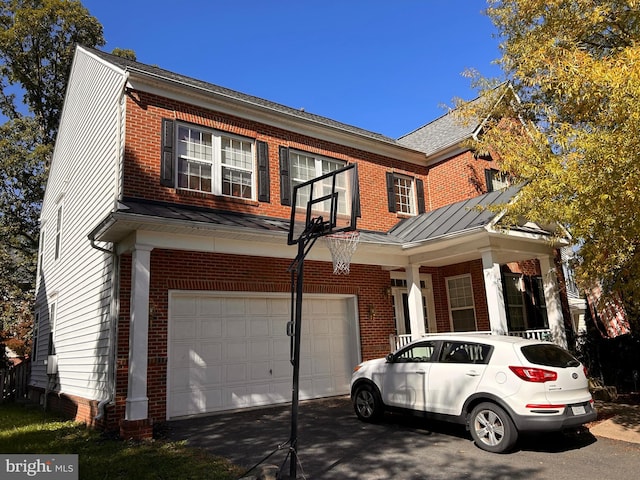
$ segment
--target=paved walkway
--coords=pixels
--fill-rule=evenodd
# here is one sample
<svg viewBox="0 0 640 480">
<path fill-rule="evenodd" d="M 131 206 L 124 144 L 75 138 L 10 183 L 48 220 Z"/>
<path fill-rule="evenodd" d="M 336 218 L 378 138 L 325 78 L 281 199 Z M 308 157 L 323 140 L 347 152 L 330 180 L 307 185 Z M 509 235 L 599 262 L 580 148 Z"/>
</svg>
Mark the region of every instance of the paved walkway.
<svg viewBox="0 0 640 480">
<path fill-rule="evenodd" d="M 590 433 L 597 437 L 603 437 L 628 442 L 640 444 L 640 405 L 635 404 L 615 403 L 608 403 L 596 401 L 596 405 L 599 420 L 588 426 Z"/>
</svg>

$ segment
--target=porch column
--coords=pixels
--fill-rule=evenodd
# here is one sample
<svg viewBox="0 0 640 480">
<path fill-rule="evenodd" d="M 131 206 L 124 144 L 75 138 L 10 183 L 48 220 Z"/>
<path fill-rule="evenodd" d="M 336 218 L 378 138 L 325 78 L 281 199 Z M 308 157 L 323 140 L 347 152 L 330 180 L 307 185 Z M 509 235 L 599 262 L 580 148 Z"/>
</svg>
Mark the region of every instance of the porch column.
<svg viewBox="0 0 640 480">
<path fill-rule="evenodd" d="M 485 288 L 490 327 L 492 334 L 503 335 L 508 335 L 508 327 L 506 313 L 506 308 L 500 268 L 500 264 L 495 261 L 494 254 L 490 248 L 481 250 L 483 266 Z"/>
<path fill-rule="evenodd" d="M 543 282 L 544 294 L 547 311 L 548 322 L 551 333 L 551 337 L 553 342 L 565 348 L 567 347 L 566 335 L 562 311 L 560 293 L 553 256 L 543 256 L 538 258 L 540 265 Z"/>
<path fill-rule="evenodd" d="M 410 265 L 405 268 L 407 283 L 409 316 L 412 338 L 413 340 L 421 338 L 425 333 L 425 323 L 423 306 L 422 301 L 422 292 L 420 286 L 420 269 L 419 265 Z"/>
<path fill-rule="evenodd" d="M 144 245 L 135 245 L 132 255 L 132 268 L 130 314 L 129 353 L 128 388 L 126 403 L 125 420 L 130 421 L 147 419 L 148 413 L 147 380 L 149 308 L 150 272 L 150 258 L 152 247 Z"/>
</svg>

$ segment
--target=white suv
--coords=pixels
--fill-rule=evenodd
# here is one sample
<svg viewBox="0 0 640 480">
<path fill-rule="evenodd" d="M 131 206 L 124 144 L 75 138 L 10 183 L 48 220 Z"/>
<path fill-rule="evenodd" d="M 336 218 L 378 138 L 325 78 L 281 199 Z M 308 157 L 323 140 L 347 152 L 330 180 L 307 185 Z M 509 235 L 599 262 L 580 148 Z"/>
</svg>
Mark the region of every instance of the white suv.
<svg viewBox="0 0 640 480">
<path fill-rule="evenodd" d="M 409 412 L 430 418 L 465 424 L 477 445 L 484 450 L 499 453 L 511 450 L 516 444 L 519 432 L 548 432 L 576 428 L 595 419 L 596 413 L 588 386 L 586 370 L 569 352 L 552 343 L 529 340 L 510 336 L 458 334 L 427 336 L 411 343 L 384 358 L 363 362 L 354 369 L 351 384 L 351 396 L 356 414 L 361 420 L 370 422 L 378 420 L 385 410 Z"/>
</svg>

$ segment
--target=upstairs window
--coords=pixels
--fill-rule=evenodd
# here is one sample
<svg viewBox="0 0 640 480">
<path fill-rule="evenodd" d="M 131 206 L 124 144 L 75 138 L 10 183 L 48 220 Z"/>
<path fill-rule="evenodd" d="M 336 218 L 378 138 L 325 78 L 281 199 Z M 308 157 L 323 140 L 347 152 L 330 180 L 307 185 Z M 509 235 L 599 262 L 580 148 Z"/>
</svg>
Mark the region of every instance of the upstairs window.
<svg viewBox="0 0 640 480">
<path fill-rule="evenodd" d="M 346 162 L 300 152 L 290 151 L 289 155 L 291 182 L 291 189 L 300 184 L 346 166 Z M 328 195 L 331 191 L 331 185 L 328 181 L 327 184 L 322 186 L 324 191 L 320 192 L 315 191 L 315 197 L 319 196 Z M 340 192 L 340 195 L 347 195 L 347 186 L 336 184 L 336 191 Z M 298 200 L 302 200 L 305 205 L 308 200 L 302 191 Z M 343 209 L 345 204 L 341 203 Z M 341 214 L 346 212 L 337 212 Z"/>
<path fill-rule="evenodd" d="M 225 135 L 186 125 L 179 125 L 177 135 L 177 184 L 178 188 L 248 199 L 254 199 L 254 188 L 253 184 L 255 175 L 254 158 L 254 146 L 253 141 Z"/>
<path fill-rule="evenodd" d="M 160 184 L 167 187 L 265 202 L 270 202 L 269 160 L 268 146 L 266 142 L 190 125 L 179 123 L 171 119 L 162 119 L 162 140 Z"/>
<path fill-rule="evenodd" d="M 509 177 L 508 175 L 498 170 L 494 169 L 485 169 L 485 176 L 487 188 L 487 192 L 499 191 L 507 188 L 510 186 Z"/>
<path fill-rule="evenodd" d="M 387 189 L 388 205 L 389 211 L 407 215 L 415 215 L 425 212 L 424 189 L 422 180 L 405 175 L 389 172 L 387 174 Z"/>
</svg>

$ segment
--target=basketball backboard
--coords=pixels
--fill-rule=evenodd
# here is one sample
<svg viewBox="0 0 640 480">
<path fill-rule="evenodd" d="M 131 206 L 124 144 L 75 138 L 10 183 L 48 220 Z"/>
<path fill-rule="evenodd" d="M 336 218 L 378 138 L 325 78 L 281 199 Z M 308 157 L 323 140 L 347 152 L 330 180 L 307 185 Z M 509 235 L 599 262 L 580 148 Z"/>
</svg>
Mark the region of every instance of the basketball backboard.
<svg viewBox="0 0 640 480">
<path fill-rule="evenodd" d="M 356 164 L 350 164 L 342 168 L 332 171 L 293 187 L 292 204 L 288 241 L 289 245 L 298 243 L 300 239 L 310 239 L 334 233 L 355 230 L 357 217 L 359 213 L 359 184 Z"/>
</svg>

